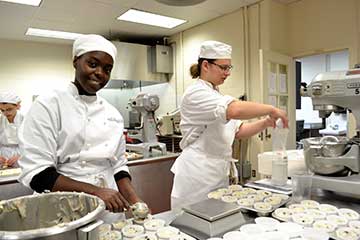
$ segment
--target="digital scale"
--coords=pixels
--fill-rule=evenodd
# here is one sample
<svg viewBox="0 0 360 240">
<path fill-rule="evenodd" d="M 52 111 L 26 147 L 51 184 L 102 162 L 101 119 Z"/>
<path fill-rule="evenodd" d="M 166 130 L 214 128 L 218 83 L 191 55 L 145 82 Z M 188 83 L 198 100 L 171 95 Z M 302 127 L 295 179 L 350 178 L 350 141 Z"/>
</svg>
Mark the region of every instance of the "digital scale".
<svg viewBox="0 0 360 240">
<path fill-rule="evenodd" d="M 226 203 L 219 200 L 212 199 L 208 199 L 185 207 L 183 207 L 183 213 L 177 216 L 175 220 L 170 223 L 170 225 L 180 229 L 181 231 L 190 235 L 198 239 L 206 239 L 212 237 L 221 237 L 225 233 L 232 230 L 237 229 L 246 222 L 244 217 L 240 211 L 241 207 L 234 203 Z"/>
</svg>

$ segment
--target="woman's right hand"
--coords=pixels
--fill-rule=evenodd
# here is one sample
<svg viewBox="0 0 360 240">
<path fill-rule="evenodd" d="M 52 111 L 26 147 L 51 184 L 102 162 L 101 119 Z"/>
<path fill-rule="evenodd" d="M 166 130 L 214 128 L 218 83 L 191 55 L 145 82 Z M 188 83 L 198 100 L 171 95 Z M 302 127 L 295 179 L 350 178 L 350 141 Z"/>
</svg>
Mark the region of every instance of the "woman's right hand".
<svg viewBox="0 0 360 240">
<path fill-rule="evenodd" d="M 284 128 L 288 128 L 288 118 L 286 112 L 278 108 L 276 108 L 274 107 L 272 111 L 269 115 L 275 122 L 279 117 L 282 120 Z"/>
<path fill-rule="evenodd" d="M 5 158 L 6 157 L 0 156 L 0 165 L 2 166 L 6 166 L 7 168 L 7 161 L 9 161 Z"/>
<path fill-rule="evenodd" d="M 112 212 L 121 212 L 125 211 L 130 208 L 130 205 L 120 192 L 109 188 L 99 188 L 92 194 L 102 199 L 105 203 L 107 210 L 111 211 Z"/>
</svg>

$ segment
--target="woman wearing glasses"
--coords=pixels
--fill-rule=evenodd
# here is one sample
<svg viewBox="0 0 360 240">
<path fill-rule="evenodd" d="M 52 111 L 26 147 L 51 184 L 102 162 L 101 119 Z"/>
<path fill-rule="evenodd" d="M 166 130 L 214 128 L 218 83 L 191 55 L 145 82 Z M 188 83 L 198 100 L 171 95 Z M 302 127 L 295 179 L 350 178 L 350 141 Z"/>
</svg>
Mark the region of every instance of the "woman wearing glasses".
<svg viewBox="0 0 360 240">
<path fill-rule="evenodd" d="M 206 199 L 209 192 L 215 189 L 228 186 L 230 169 L 236 172 L 235 166 L 232 157 L 232 145 L 234 138 L 239 139 L 249 137 L 260 132 L 266 128 L 275 126 L 275 122 L 278 118 L 282 119 L 284 126 L 288 127 L 288 120 L 285 112 L 270 105 L 241 101 L 227 95 L 222 95 L 219 91 L 218 86 L 224 83 L 232 68 L 231 61 L 231 46 L 217 41 L 206 41 L 201 44 L 198 63 L 191 66 L 190 71 L 192 78 L 197 78 L 196 82 L 189 86 L 185 91 L 180 108 L 181 112 L 181 121 L 180 126 L 183 138 L 179 145 L 183 150 L 170 170 L 175 174 L 171 197 L 171 203 L 172 209 L 178 209 L 186 205 Z M 267 117 L 251 123 L 244 123 L 240 121 L 265 116 Z"/>
<path fill-rule="evenodd" d="M 21 99 L 13 92 L 2 92 L 0 95 L 0 109 L 1 113 L 0 118 L 0 164 L 2 168 L 17 166 L 17 161 L 20 157 L 17 134 L 18 128 L 23 120 L 23 115 L 19 112 Z"/>
</svg>

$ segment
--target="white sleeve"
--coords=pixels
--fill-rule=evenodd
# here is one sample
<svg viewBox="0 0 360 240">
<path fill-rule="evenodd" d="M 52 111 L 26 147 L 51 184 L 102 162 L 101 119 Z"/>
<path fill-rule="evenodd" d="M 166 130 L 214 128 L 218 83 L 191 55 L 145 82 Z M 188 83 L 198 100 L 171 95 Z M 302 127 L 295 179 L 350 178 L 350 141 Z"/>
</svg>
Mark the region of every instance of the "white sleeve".
<svg viewBox="0 0 360 240">
<path fill-rule="evenodd" d="M 239 120 L 237 120 L 236 125 L 236 132 L 238 132 L 240 128 L 243 123 L 243 121 Z"/>
<path fill-rule="evenodd" d="M 26 186 L 30 187 L 30 183 L 33 177 L 42 171 L 49 167 L 56 167 L 56 153 L 58 133 L 57 130 L 58 118 L 55 112 L 51 111 L 51 109 L 43 104 L 39 101 L 35 101 L 32 106 L 21 125 L 18 132 L 20 150 L 22 156 L 18 163 L 22 170 L 22 174 L 20 175 L 18 180 Z"/>
<path fill-rule="evenodd" d="M 125 171 L 129 173 L 129 170 L 127 164 L 127 157 L 126 159 L 125 154 L 126 146 L 125 139 L 124 135 L 122 135 L 117 149 L 115 154 L 116 158 L 112 159 L 112 161 L 111 162 L 114 169 L 114 172 L 115 174 L 121 171 Z"/>
<path fill-rule="evenodd" d="M 205 125 L 210 124 L 220 119 L 224 123 L 228 122 L 226 115 L 227 108 L 230 103 L 235 100 L 235 98 L 227 95 L 224 96 L 218 93 L 212 92 L 204 88 L 200 88 L 186 94 L 182 102 L 181 110 L 182 117 L 185 122 L 190 124 L 199 125 Z"/>
</svg>

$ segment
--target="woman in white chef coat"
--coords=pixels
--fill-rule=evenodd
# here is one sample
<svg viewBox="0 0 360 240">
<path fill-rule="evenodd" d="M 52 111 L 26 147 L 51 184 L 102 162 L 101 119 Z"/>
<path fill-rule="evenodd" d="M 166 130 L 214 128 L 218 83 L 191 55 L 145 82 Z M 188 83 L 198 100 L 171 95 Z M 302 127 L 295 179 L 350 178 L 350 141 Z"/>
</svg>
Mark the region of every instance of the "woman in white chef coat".
<svg viewBox="0 0 360 240">
<path fill-rule="evenodd" d="M 231 46 L 217 41 L 206 41 L 201 44 L 198 63 L 191 66 L 190 71 L 193 78 L 197 78 L 196 82 L 189 86 L 185 91 L 180 108 L 181 114 L 180 126 L 183 138 L 179 145 L 183 150 L 170 170 L 175 174 L 171 196 L 171 203 L 172 209 L 179 209 L 186 205 L 206 199 L 209 192 L 215 189 L 228 186 L 230 168 L 234 166 L 232 159 L 232 145 L 234 138 L 240 139 L 249 137 L 269 127 L 275 127 L 275 121 L 280 117 L 284 123 L 284 127 L 288 127 L 288 120 L 285 112 L 270 105 L 244 101 L 240 101 L 230 96 L 221 94 L 217 87 L 222 84 L 230 74 L 232 68 L 231 61 Z M 249 123 L 241 123 L 240 119 L 245 120 L 262 116 L 266 118 Z"/>
<path fill-rule="evenodd" d="M 17 162 L 20 157 L 20 154 L 18 142 L 17 132 L 20 125 L 23 120 L 23 115 L 19 112 L 21 99 L 14 93 L 9 91 L 0 93 L 0 112 L 1 110 L 0 119 L 0 164 L 3 168 L 8 167 L 13 167 L 17 166 Z"/>
<path fill-rule="evenodd" d="M 75 78 L 66 89 L 57 89 L 43 96 L 39 96 L 32 105 L 19 131 L 20 148 L 24 157 L 18 162 L 22 169 L 22 173 L 19 178 L 20 182 L 38 192 L 51 191 L 72 191 L 83 192 L 98 196 L 104 201 L 108 210 L 112 212 L 121 212 L 130 205 L 141 201 L 133 189 L 125 155 L 125 142 L 123 134 L 124 123 L 121 115 L 115 108 L 96 93 L 108 83 L 117 52 L 115 46 L 109 41 L 98 35 L 83 35 L 74 41 L 73 48 L 73 66 L 75 70 Z"/>
</svg>

